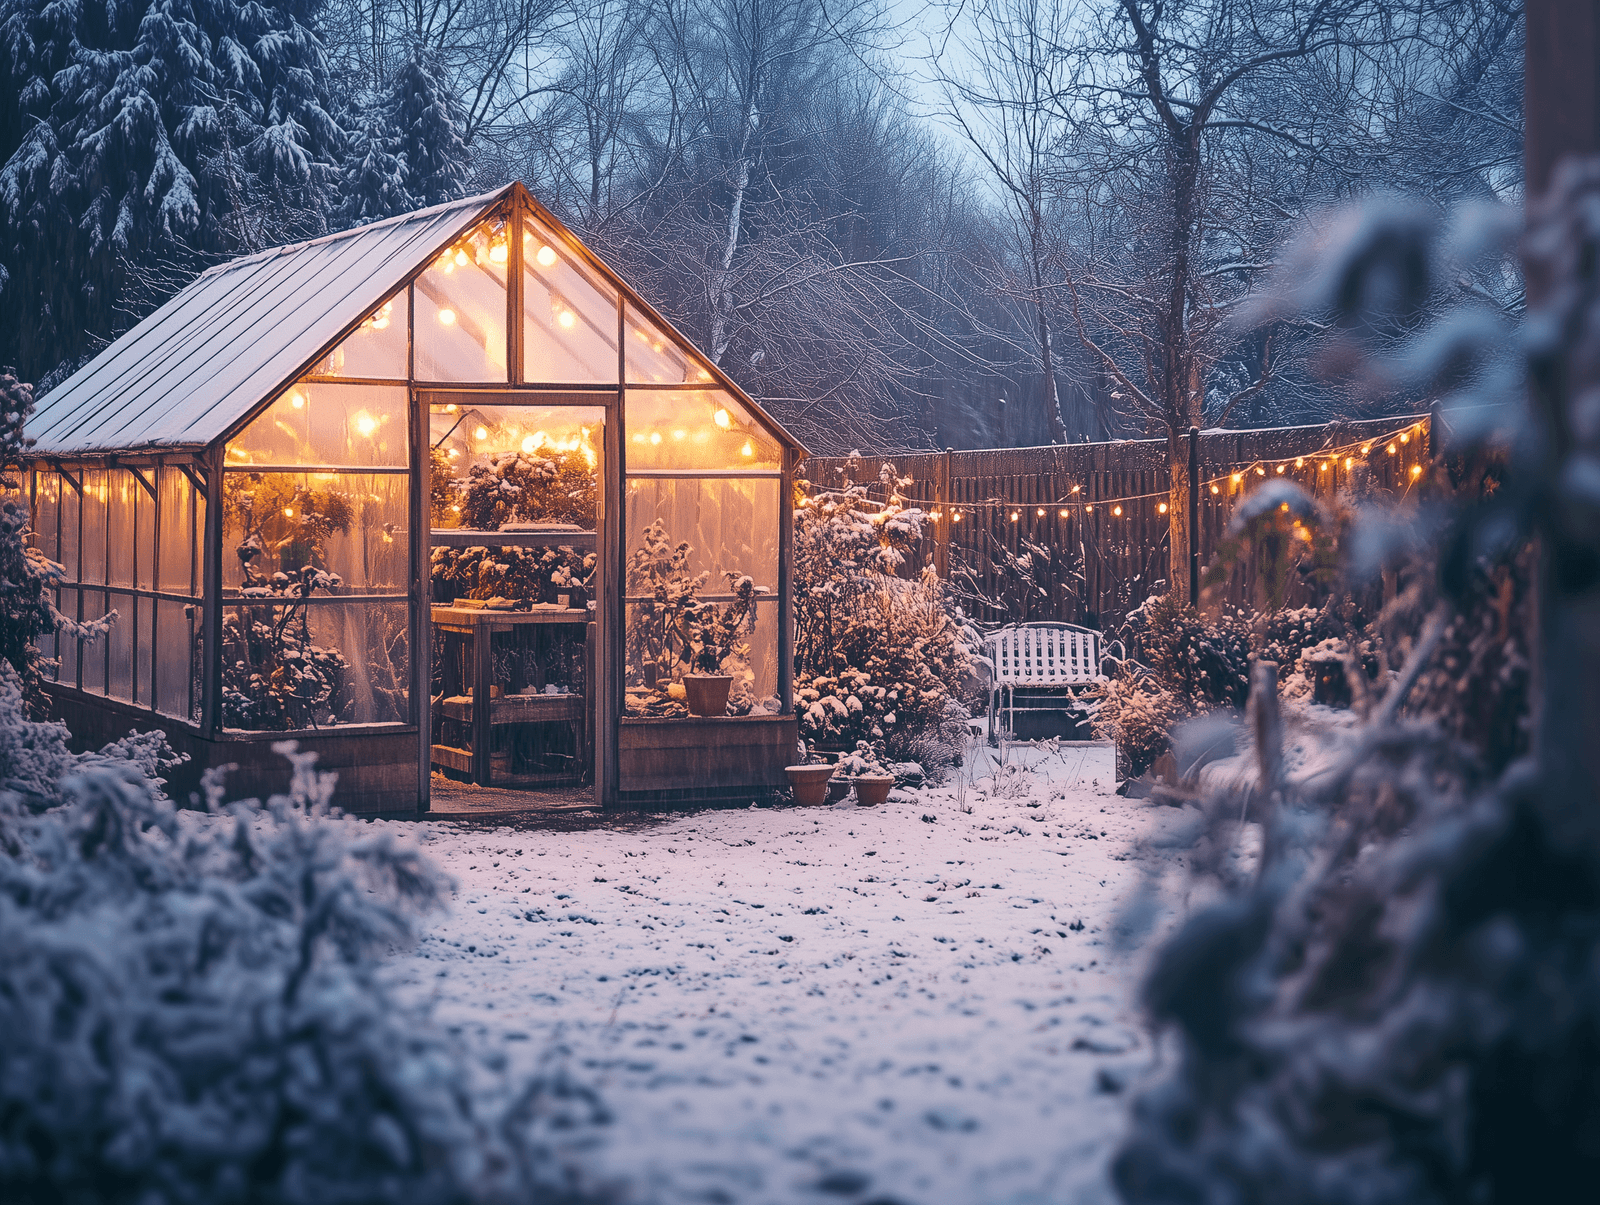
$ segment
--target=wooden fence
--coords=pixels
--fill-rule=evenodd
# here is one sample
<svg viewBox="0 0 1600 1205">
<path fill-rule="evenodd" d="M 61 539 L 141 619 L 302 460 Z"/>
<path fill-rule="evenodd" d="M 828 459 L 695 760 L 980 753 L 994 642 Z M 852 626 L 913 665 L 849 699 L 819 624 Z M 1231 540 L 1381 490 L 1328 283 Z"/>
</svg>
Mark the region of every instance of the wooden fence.
<svg viewBox="0 0 1600 1205">
<path fill-rule="evenodd" d="M 932 564 L 948 578 L 957 597 L 980 623 L 1057 619 L 1111 630 L 1146 597 L 1164 590 L 1169 567 L 1169 460 L 1166 440 L 1152 439 L 1060 446 L 804 460 L 799 474 L 820 487 L 836 487 L 847 478 L 870 482 L 873 497 L 886 499 L 889 487 L 878 481 L 883 464 L 910 482 L 901 493 L 930 514 L 911 570 Z M 1202 566 L 1208 564 L 1236 503 L 1256 485 L 1276 476 L 1292 479 L 1323 501 L 1345 491 L 1404 499 L 1424 472 L 1430 453 L 1433 420 L 1427 414 L 1399 418 L 1246 431 L 1212 430 L 1199 433 L 1198 530 Z M 1225 593 L 1229 602 L 1246 603 L 1256 587 L 1251 568 L 1240 567 Z M 1306 587 L 1297 581 L 1291 588 L 1290 604 L 1311 601 Z"/>
</svg>

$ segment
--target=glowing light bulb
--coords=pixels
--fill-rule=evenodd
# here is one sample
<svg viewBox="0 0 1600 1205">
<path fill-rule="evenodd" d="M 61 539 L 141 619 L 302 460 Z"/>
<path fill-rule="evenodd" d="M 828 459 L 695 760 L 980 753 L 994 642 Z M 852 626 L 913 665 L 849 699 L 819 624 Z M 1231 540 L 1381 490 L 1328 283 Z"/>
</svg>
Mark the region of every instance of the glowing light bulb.
<svg viewBox="0 0 1600 1205">
<path fill-rule="evenodd" d="M 644 443 L 646 440 L 646 436 L 642 433 L 635 433 L 632 437 L 633 442 L 638 443 Z"/>
<path fill-rule="evenodd" d="M 290 399 L 292 407 L 296 409 L 304 408 L 306 400 L 302 394 L 297 392 L 292 394 Z"/>
<path fill-rule="evenodd" d="M 1287 466 L 1281 464 L 1276 467 L 1276 472 L 1279 474 L 1283 474 L 1285 471 Z"/>
<path fill-rule="evenodd" d="M 439 310 L 437 315 L 439 323 L 446 326 L 453 325 L 456 320 L 456 314 L 452 309 L 444 308 Z"/>
<path fill-rule="evenodd" d="M 561 310 L 557 316 L 557 321 L 560 326 L 566 329 L 571 329 L 576 324 L 576 316 L 569 310 Z"/>
<path fill-rule="evenodd" d="M 1345 461 L 1345 465 L 1346 469 L 1352 468 L 1354 462 L 1353 457 L 1347 457 Z"/>
<path fill-rule="evenodd" d="M 1256 471 L 1258 476 L 1265 476 L 1265 470 L 1262 466 L 1257 466 Z"/>
<path fill-rule="evenodd" d="M 1210 492 L 1215 495 L 1220 493 L 1220 488 L 1215 484 L 1210 485 Z"/>
<path fill-rule="evenodd" d="M 720 408 L 714 414 L 714 421 L 717 426 L 725 430 L 731 429 L 731 415 L 726 409 Z"/>
<path fill-rule="evenodd" d="M 741 449 L 741 455 L 748 457 L 752 457 L 754 454 L 754 449 L 752 444 L 747 440 Z"/>
<path fill-rule="evenodd" d="M 662 441 L 662 435 L 658 432 L 651 432 L 649 438 L 651 445 L 659 445 Z"/>
<path fill-rule="evenodd" d="M 687 436 L 687 431 L 680 429 L 673 432 L 673 438 L 676 440 L 684 440 Z"/>
<path fill-rule="evenodd" d="M 474 435 L 477 440 L 482 441 L 486 440 L 489 434 L 486 428 L 482 426 L 478 426 L 474 431 Z"/>
<path fill-rule="evenodd" d="M 458 449 L 451 448 L 448 452 L 448 457 L 452 459 L 459 457 L 460 453 Z"/>
<path fill-rule="evenodd" d="M 521 445 L 521 450 L 526 453 L 530 453 L 534 451 L 536 446 L 533 436 L 530 435 L 522 440 Z"/>
<path fill-rule="evenodd" d="M 1402 433 L 1399 438 L 1400 444 L 1405 444 L 1409 442 L 1409 433 Z"/>
<path fill-rule="evenodd" d="M 490 248 L 489 257 L 493 263 L 503 263 L 507 262 L 508 256 L 508 248 L 501 244 L 497 244 Z"/>
<path fill-rule="evenodd" d="M 1079 493 L 1081 489 L 1081 485 L 1075 485 L 1071 487 L 1071 493 L 1075 494 Z"/>
<path fill-rule="evenodd" d="M 1422 466 L 1418 465 L 1414 465 L 1410 470 L 1410 474 L 1414 479 L 1422 474 Z"/>
<path fill-rule="evenodd" d="M 1018 521 L 1020 516 L 1018 512 L 1013 511 L 1010 516 L 1011 521 L 1014 522 Z"/>
<path fill-rule="evenodd" d="M 284 507 L 283 512 L 284 516 L 288 518 L 293 518 L 295 513 L 292 507 Z"/>
<path fill-rule="evenodd" d="M 1059 518 L 1065 519 L 1070 517 L 1069 512 L 1067 509 L 1064 508 L 1059 511 Z"/>
<path fill-rule="evenodd" d="M 1163 515 L 1167 513 L 1169 508 L 1167 503 L 1163 502 L 1163 503 L 1158 504 L 1158 513 Z"/>
<path fill-rule="evenodd" d="M 1280 510 L 1285 513 L 1289 512 L 1290 506 L 1286 501 L 1285 503 L 1280 504 Z"/>
<path fill-rule="evenodd" d="M 1233 473 L 1231 479 L 1233 484 L 1238 484 L 1242 482 L 1243 478 L 1243 473 Z"/>
<path fill-rule="evenodd" d="M 1393 455 L 1397 453 L 1397 443 L 1391 442 L 1387 447 L 1388 454 Z"/>
<path fill-rule="evenodd" d="M 547 268 L 553 265 L 557 259 L 557 254 L 549 245 L 542 245 L 539 249 L 536 255 L 536 259 L 539 265 Z"/>
<path fill-rule="evenodd" d="M 1304 458 L 1297 458 L 1294 463 L 1297 469 L 1304 467 Z"/>
<path fill-rule="evenodd" d="M 1325 471 L 1334 465 L 1332 461 L 1328 461 L 1323 463 L 1320 467 L 1320 471 Z"/>
<path fill-rule="evenodd" d="M 1092 512 L 1094 508 L 1092 504 L 1088 504 L 1084 507 L 1086 512 Z"/>
<path fill-rule="evenodd" d="M 461 507 L 458 505 L 452 505 L 451 510 L 456 513 L 460 513 Z"/>
<path fill-rule="evenodd" d="M 958 511 L 952 515 L 952 522 L 959 522 L 962 517 L 961 513 Z"/>
<path fill-rule="evenodd" d="M 370 438 L 378 428 L 378 421 L 365 411 L 361 411 L 354 417 L 357 430 L 361 436 Z"/>
<path fill-rule="evenodd" d="M 1371 445 L 1370 444 L 1362 446 L 1361 450 L 1361 454 L 1365 455 L 1369 454 L 1371 449 Z"/>
<path fill-rule="evenodd" d="M 445 408 L 447 413 L 453 413 L 457 410 L 457 406 L 454 404 L 447 404 Z"/>
<path fill-rule="evenodd" d="M 469 258 L 465 250 L 457 250 L 454 257 L 454 261 L 457 266 L 464 266 L 469 262 Z"/>
<path fill-rule="evenodd" d="M 1046 513 L 1045 508 L 1038 508 L 1036 513 L 1038 517 L 1044 517 Z"/>
</svg>

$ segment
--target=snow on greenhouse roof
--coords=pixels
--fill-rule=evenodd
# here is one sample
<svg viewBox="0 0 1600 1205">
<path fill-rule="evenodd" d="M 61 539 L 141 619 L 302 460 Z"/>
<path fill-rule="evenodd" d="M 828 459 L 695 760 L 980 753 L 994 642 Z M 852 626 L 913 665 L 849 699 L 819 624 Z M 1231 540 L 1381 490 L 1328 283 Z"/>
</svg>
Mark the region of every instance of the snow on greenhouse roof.
<svg viewBox="0 0 1600 1205">
<path fill-rule="evenodd" d="M 44 397 L 26 427 L 38 456 L 174 447 L 204 447 L 223 435 L 249 410 L 295 376 L 342 333 L 400 286 L 421 262 L 458 236 L 510 190 L 504 189 L 238 259 L 208 270 Z"/>
</svg>

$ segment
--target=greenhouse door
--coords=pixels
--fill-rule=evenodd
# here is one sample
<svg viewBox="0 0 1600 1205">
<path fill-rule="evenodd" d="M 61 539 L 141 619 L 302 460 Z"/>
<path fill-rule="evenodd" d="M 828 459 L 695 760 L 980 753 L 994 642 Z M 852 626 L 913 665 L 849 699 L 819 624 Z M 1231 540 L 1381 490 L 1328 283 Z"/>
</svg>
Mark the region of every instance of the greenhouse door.
<svg viewBox="0 0 1600 1205">
<path fill-rule="evenodd" d="M 552 806 L 602 803 L 614 752 L 615 704 L 607 646 L 613 584 L 605 549 L 615 549 L 616 472 L 607 470 L 617 393 L 474 389 L 419 392 L 429 436 L 429 526 L 431 683 L 422 731 L 435 784 L 458 783 L 527 793 L 526 804 Z"/>
</svg>

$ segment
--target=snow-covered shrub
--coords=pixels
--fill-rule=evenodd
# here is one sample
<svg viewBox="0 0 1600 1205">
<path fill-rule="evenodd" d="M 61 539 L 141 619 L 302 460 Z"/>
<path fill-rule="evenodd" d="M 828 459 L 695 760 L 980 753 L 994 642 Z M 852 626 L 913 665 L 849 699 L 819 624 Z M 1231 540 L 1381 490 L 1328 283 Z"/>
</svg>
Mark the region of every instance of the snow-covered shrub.
<svg viewBox="0 0 1600 1205">
<path fill-rule="evenodd" d="M 553 548 L 487 547 L 452 548 L 435 546 L 431 551 L 431 579 L 437 599 L 491 599 L 497 597 L 529 602 L 554 602 L 556 595 L 588 587 L 597 559 L 594 553 L 582 553 L 567 545 Z"/>
<path fill-rule="evenodd" d="M 1106 682 L 1095 684 L 1088 696 L 1092 711 L 1091 726 L 1096 739 L 1113 741 L 1129 775 L 1139 775 L 1170 748 L 1170 734 L 1177 724 L 1195 713 L 1194 699 L 1166 687 L 1156 675 L 1131 664 L 1119 668 Z"/>
<path fill-rule="evenodd" d="M 497 1083 L 484 1065 L 382 987 L 380 954 L 410 940 L 414 916 L 438 902 L 445 883 L 414 848 L 328 809 L 333 780 L 290 744 L 278 747 L 295 765 L 290 795 L 223 806 L 220 775 L 208 779 L 211 815 L 179 814 L 147 771 L 161 760 L 154 743 L 134 739 L 93 755 L 70 755 L 60 726 L 26 719 L 15 674 L 0 669 L 0 1105 L 0 1198 L 10 1202 L 434 1202 L 576 1200 L 573 1176 L 533 1123 L 552 1104 L 578 1126 L 604 1119 L 594 1099 L 570 1084 L 532 1084 L 506 1107 L 488 1103 Z"/>
<path fill-rule="evenodd" d="M 1261 748 L 1251 806 L 1264 828 L 1255 877 L 1191 920 L 1161 952 L 1145 993 L 1151 1017 L 1178 1037 L 1176 1068 L 1136 1103 L 1132 1136 L 1113 1165 L 1118 1188 L 1128 1202 L 1255 1201 L 1410 1203 L 1576 1199 L 1600 1173 L 1600 1078 L 1600 828 L 1595 822 L 1594 600 L 1600 554 L 1594 474 L 1600 431 L 1589 419 L 1600 357 L 1600 162 L 1566 165 L 1522 246 L 1543 298 L 1521 340 L 1511 337 L 1492 308 L 1449 314 L 1369 375 L 1422 389 L 1446 381 L 1467 424 L 1451 453 L 1469 461 L 1517 430 L 1511 470 L 1492 498 L 1454 499 L 1442 465 L 1429 474 L 1443 521 L 1415 527 L 1404 541 L 1369 520 L 1363 535 L 1415 559 L 1412 583 L 1374 625 L 1402 664 L 1363 722 L 1328 745 L 1305 774 L 1285 775 Z M 1377 205 L 1339 217 L 1315 238 L 1281 309 L 1304 303 L 1345 337 L 1396 327 L 1395 313 L 1428 297 L 1438 267 L 1453 292 L 1473 256 L 1439 257 L 1431 212 Z M 1526 695 L 1533 608 L 1531 534 L 1549 561 L 1538 590 L 1544 648 L 1539 698 Z M 1242 801 L 1226 792 L 1208 801 L 1215 847 L 1225 849 Z M 1523 758 L 1530 711 L 1542 730 L 1532 758 Z M 1476 238 L 1487 228 L 1464 221 L 1461 231 Z M 1499 262 L 1489 280 L 1515 281 Z"/>
<path fill-rule="evenodd" d="M 878 476 L 889 497 L 879 506 L 850 474 L 836 490 L 801 481 L 795 514 L 796 697 L 803 740 L 827 746 L 851 749 L 858 741 L 883 742 L 892 760 L 918 760 L 931 772 L 948 762 L 929 746 L 949 750 L 964 739 L 967 710 L 963 684 L 970 680 L 981 639 L 948 603 L 945 587 L 931 568 L 913 577 L 900 577 L 910 546 L 920 537 L 924 513 L 909 505 L 902 492 L 909 483 L 885 463 Z"/>
</svg>

